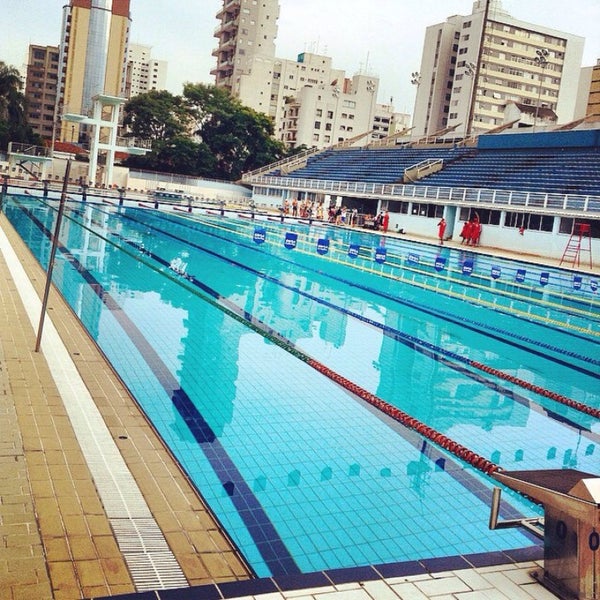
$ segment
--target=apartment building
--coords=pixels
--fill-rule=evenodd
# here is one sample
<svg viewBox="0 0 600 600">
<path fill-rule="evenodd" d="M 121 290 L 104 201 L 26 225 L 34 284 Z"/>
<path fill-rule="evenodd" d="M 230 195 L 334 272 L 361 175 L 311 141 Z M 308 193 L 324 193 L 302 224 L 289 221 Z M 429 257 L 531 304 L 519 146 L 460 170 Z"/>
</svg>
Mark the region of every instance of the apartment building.
<svg viewBox="0 0 600 600">
<path fill-rule="evenodd" d="M 365 136 L 363 143 L 386 136 L 392 131 L 394 121 L 400 119 L 391 105 L 377 105 L 379 78 L 371 74 L 360 73 L 349 79 L 343 70 L 334 68 L 330 57 L 307 52 L 300 53 L 296 60 L 278 58 L 274 52 L 280 3 L 276 0 L 224 0 L 223 6 L 216 16 L 220 23 L 215 34 L 219 43 L 213 54 L 217 59 L 217 66 L 212 72 L 216 85 L 227 89 L 244 104 L 273 118 L 277 138 L 291 148 L 302 146 L 322 148 L 374 130 L 373 137 Z"/>
<path fill-rule="evenodd" d="M 567 123 L 574 118 L 584 38 L 518 20 L 504 10 L 500 0 L 475 0 L 471 15 L 449 17 L 446 22 L 431 26 L 426 29 L 420 68 L 412 81 L 418 86 L 413 117 L 414 133 L 418 135 L 429 135 L 443 131 L 452 131 L 459 135 L 487 132 L 511 122 L 513 127 L 543 127 L 548 124 Z"/>
<path fill-rule="evenodd" d="M 55 117 L 55 110 L 59 69 L 59 50 L 57 46 L 51 46 L 29 45 L 24 95 L 27 101 L 27 114 L 28 122 L 34 132 L 47 140 L 53 140 Z"/>
<path fill-rule="evenodd" d="M 279 0 L 223 0 L 223 5 L 216 16 L 220 23 L 214 35 L 218 40 L 218 46 L 213 52 L 218 64 L 210 73 L 215 76 L 215 85 L 228 89 L 235 97 L 249 97 L 248 106 L 268 106 L 271 80 L 269 76 L 275 56 L 275 39 L 277 35 L 277 21 L 279 17 Z"/>
<path fill-rule="evenodd" d="M 130 43 L 127 52 L 127 64 L 126 87 L 125 94 L 127 98 L 131 98 L 140 94 L 153 90 L 164 90 L 166 87 L 167 69 L 167 62 L 163 60 L 158 60 L 151 57 L 151 46 Z"/>
</svg>

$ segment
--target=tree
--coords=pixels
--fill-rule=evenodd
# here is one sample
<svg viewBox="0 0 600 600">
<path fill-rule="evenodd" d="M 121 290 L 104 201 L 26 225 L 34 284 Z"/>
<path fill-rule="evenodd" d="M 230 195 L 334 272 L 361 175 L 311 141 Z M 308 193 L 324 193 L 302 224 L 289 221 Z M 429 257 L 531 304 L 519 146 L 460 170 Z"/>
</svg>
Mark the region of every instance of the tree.
<svg viewBox="0 0 600 600">
<path fill-rule="evenodd" d="M 212 152 L 216 160 L 214 177 L 237 181 L 243 173 L 276 161 L 285 156 L 285 146 L 273 138 L 274 129 L 272 120 L 265 115 L 244 106 L 224 89 L 202 84 L 187 84 L 184 88 L 184 96 L 192 112 L 195 116 L 198 127 L 196 133 Z"/>
<path fill-rule="evenodd" d="M 27 122 L 26 107 L 26 100 L 21 91 L 23 86 L 19 70 L 0 61 L 0 147 L 6 149 L 10 141 L 41 144 L 40 138 L 34 134 Z"/>
<path fill-rule="evenodd" d="M 167 91 L 153 91 L 135 96 L 124 105 L 124 118 L 123 123 L 131 132 L 133 136 L 154 141 L 166 141 L 180 135 L 185 135 L 193 124 L 191 115 L 182 98 L 174 95 Z"/>
<path fill-rule="evenodd" d="M 270 118 L 242 105 L 224 89 L 204 84 L 185 84 L 183 97 L 175 96 L 166 91 L 141 94 L 126 103 L 124 122 L 133 136 L 152 140 L 152 151 L 144 157 L 129 157 L 124 164 L 134 167 L 237 181 L 244 172 L 266 165 L 285 156 L 284 146 L 273 138 L 273 124 Z"/>
</svg>

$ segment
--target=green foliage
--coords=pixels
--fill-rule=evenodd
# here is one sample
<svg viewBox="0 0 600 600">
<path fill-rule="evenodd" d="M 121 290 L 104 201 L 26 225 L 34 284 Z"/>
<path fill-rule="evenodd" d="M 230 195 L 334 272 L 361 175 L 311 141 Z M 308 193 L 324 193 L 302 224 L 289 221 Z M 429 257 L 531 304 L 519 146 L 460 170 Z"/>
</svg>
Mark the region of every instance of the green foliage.
<svg viewBox="0 0 600 600">
<path fill-rule="evenodd" d="M 136 96 L 126 103 L 124 109 L 124 119 L 123 123 L 131 132 L 134 136 L 155 141 L 170 140 L 185 133 L 190 126 L 191 116 L 181 97 L 175 96 L 167 91 L 150 91 L 150 92 Z"/>
<path fill-rule="evenodd" d="M 22 82 L 19 72 L 15 67 L 9 66 L 0 60 L 0 148 L 6 150 L 10 141 L 40 145 L 44 144 L 39 136 L 35 135 L 27 122 L 26 109 L 26 99 L 22 92 Z"/>
<path fill-rule="evenodd" d="M 285 156 L 284 146 L 273 138 L 273 123 L 268 117 L 242 105 L 225 90 L 212 85 L 198 84 L 186 84 L 182 97 L 172 95 L 167 92 L 153 92 L 136 97 L 125 105 L 125 123 L 130 127 L 132 135 L 152 139 L 152 152 L 144 157 L 132 157 L 127 160 L 128 166 L 236 181 L 244 173 L 275 161 Z"/>
</svg>

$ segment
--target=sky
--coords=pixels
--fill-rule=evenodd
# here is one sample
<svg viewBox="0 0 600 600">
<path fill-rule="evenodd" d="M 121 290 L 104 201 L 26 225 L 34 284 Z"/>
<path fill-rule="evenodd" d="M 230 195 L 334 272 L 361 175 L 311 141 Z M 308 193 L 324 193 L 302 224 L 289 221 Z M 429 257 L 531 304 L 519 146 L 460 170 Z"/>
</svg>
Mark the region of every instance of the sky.
<svg viewBox="0 0 600 600">
<path fill-rule="evenodd" d="M 280 14 L 276 44 L 276 56 L 286 59 L 294 59 L 303 51 L 331 56 L 335 69 L 343 69 L 348 77 L 360 72 L 379 77 L 380 83 L 378 102 L 388 103 L 392 97 L 396 111 L 412 113 L 416 89 L 410 83 L 411 73 L 419 69 L 426 26 L 443 22 L 451 15 L 472 13 L 473 0 L 280 0 Z M 210 71 L 216 63 L 212 53 L 218 43 L 213 33 L 219 24 L 215 16 L 223 0 L 131 0 L 131 42 L 152 46 L 152 58 L 168 61 L 167 87 L 173 94 L 181 94 L 185 82 L 215 83 Z M 29 44 L 59 45 L 62 16 L 62 8 L 69 0 L 2 0 L 3 30 L 0 39 L 0 60 L 19 69 L 23 73 Z M 585 37 L 583 66 L 594 66 L 600 58 L 600 0 L 502 0 L 503 7 L 516 19 Z"/>
</svg>

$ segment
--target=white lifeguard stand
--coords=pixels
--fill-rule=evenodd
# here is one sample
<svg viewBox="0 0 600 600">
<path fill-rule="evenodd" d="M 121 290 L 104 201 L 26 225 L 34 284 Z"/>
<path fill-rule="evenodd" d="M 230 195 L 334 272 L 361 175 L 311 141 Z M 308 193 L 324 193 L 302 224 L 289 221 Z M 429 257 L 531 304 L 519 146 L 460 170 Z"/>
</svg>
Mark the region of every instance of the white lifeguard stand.
<svg viewBox="0 0 600 600">
<path fill-rule="evenodd" d="M 103 184 L 107 187 L 113 186 L 113 178 L 115 154 L 119 152 L 140 155 L 147 153 L 150 149 L 150 142 L 146 140 L 137 140 L 133 138 L 117 137 L 118 130 L 120 107 L 126 102 L 125 98 L 101 94 L 93 97 L 92 116 L 66 112 L 61 116 L 64 121 L 86 125 L 91 129 L 89 155 L 88 182 L 94 186 Z M 101 181 L 97 180 L 97 169 L 101 152 L 106 152 L 106 167 Z"/>
</svg>

